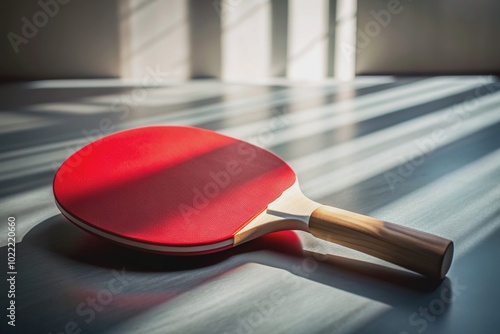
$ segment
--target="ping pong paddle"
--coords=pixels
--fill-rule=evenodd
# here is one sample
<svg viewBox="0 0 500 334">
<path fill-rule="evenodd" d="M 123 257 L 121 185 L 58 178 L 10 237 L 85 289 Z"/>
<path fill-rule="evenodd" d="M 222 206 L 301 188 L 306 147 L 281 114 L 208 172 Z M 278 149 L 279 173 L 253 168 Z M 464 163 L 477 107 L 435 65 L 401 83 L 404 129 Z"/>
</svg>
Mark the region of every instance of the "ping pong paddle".
<svg viewBox="0 0 500 334">
<path fill-rule="evenodd" d="M 268 233 L 280 230 L 304 230 L 319 238 L 352 248 L 433 278 L 442 279 L 450 267 L 453 255 L 453 242 L 437 236 L 348 211 L 319 204 L 305 197 L 300 191 L 295 173 L 281 158 L 266 150 L 246 142 L 204 129 L 180 126 L 152 126 L 117 132 L 90 143 L 71 155 L 59 168 L 54 178 L 53 187 L 56 204 L 65 217 L 82 229 L 123 245 L 153 252 L 177 255 L 190 255 L 210 253 L 230 248 Z"/>
</svg>

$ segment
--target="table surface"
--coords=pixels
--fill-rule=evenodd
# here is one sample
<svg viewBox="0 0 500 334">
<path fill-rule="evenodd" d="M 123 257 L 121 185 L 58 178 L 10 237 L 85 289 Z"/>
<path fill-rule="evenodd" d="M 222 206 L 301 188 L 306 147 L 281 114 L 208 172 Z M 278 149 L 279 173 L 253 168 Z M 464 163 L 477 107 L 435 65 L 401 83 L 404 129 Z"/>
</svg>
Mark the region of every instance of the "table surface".
<svg viewBox="0 0 500 334">
<path fill-rule="evenodd" d="M 144 85 L 140 82 L 112 80 L 58 80 L 0 85 L 0 208 L 1 260 L 7 273 L 7 220 L 10 215 L 16 218 L 16 328 L 17 333 L 392 333 L 495 333 L 499 325 L 500 292 L 498 287 L 500 244 L 500 83 L 493 77 L 417 77 L 413 78 L 362 77 L 348 83 L 295 84 L 276 82 L 257 84 L 226 84 L 215 81 L 167 82 Z M 121 247 L 85 233 L 66 221 L 56 208 L 50 186 L 56 168 L 70 154 L 89 141 L 118 130 L 151 124 L 188 124 L 215 130 L 265 146 L 285 159 L 296 169 L 304 193 L 316 201 L 427 231 L 454 240 L 456 249 L 454 262 L 444 282 L 435 282 L 361 253 L 317 239 L 303 232 L 286 231 L 274 233 L 222 253 L 193 257 L 175 257 L 150 254 Z M 2 305 L 7 305 L 6 280 L 2 280 Z M 1 328 L 15 329 L 7 325 L 4 315 Z"/>
</svg>

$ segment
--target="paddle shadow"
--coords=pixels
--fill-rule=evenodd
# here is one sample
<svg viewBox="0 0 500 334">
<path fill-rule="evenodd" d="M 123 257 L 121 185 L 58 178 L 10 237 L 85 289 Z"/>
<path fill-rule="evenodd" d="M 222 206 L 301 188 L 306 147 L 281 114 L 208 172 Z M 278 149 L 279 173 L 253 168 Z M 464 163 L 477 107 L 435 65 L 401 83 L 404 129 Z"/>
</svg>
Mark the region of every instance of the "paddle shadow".
<svg viewBox="0 0 500 334">
<path fill-rule="evenodd" d="M 306 279 L 385 303 L 409 309 L 423 300 L 439 293 L 440 283 L 406 271 L 332 255 L 323 255 L 304 250 L 299 238 L 294 231 L 275 232 L 234 248 L 217 253 L 197 256 L 168 256 L 138 251 L 121 246 L 91 235 L 72 225 L 61 215 L 56 215 L 35 226 L 17 246 L 19 290 L 17 294 L 18 314 L 24 319 L 20 326 L 29 330 L 58 331 L 69 321 L 75 321 L 82 329 L 94 332 L 103 332 L 139 314 L 195 289 L 199 286 L 218 279 L 229 272 L 249 263 L 255 263 L 288 271 L 300 279 Z M 121 276 L 126 283 L 100 315 L 88 323 L 78 312 L 78 307 L 87 305 L 89 299 L 109 290 L 110 281 Z M 313 270 L 299 270 L 306 262 L 314 263 Z M 1 256 L 6 256 L 6 246 L 0 250 Z"/>
</svg>

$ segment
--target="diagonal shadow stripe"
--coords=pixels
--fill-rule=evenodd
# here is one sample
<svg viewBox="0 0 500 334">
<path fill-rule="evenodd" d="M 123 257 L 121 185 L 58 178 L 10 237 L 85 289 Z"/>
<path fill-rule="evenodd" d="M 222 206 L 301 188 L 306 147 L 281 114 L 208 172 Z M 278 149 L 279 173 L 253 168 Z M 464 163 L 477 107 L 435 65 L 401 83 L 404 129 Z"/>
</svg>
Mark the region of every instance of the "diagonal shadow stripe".
<svg viewBox="0 0 500 334">
<path fill-rule="evenodd" d="M 293 108 L 294 112 L 306 111 L 309 108 L 331 104 L 336 102 L 348 100 L 357 97 L 371 94 L 380 93 L 386 90 L 397 87 L 401 87 L 422 80 L 416 79 L 408 79 L 406 80 L 398 80 L 394 82 L 381 84 L 353 89 L 352 96 L 348 96 L 343 92 L 336 91 L 332 92 L 323 88 L 326 92 L 325 94 L 305 101 L 293 102 L 284 101 L 276 106 L 268 108 L 256 108 L 253 112 L 235 116 L 227 115 L 226 118 L 201 123 L 196 125 L 204 128 L 216 130 L 223 129 L 229 123 L 233 126 L 237 126 L 268 119 L 272 113 L 272 109 L 278 109 L 281 113 L 286 114 L 288 110 Z"/>
<path fill-rule="evenodd" d="M 292 140 L 272 147 L 272 150 L 280 154 L 284 152 L 287 159 L 293 159 L 312 152 L 313 151 L 319 151 L 351 140 L 398 124 L 419 117 L 462 103 L 470 96 L 474 96 L 476 88 L 447 96 L 425 103 L 398 110 L 389 114 L 385 114 L 377 117 L 358 122 L 353 125 L 347 125 L 335 128 L 331 130 L 312 135 L 306 138 L 302 138 L 298 140 Z M 494 83 L 486 86 L 498 90 L 498 83 Z M 479 98 L 489 94 L 478 96 Z"/>
<path fill-rule="evenodd" d="M 411 176 L 407 177 L 404 182 L 398 185 L 396 191 L 392 192 L 384 176 L 385 173 L 393 173 L 399 175 L 398 169 L 401 165 L 386 171 L 348 188 L 319 199 L 321 202 L 361 213 L 369 213 L 435 181 L 451 172 L 455 171 L 472 162 L 483 157 L 499 148 L 500 136 L 500 121 L 484 129 L 437 149 L 427 156 L 424 163 L 416 168 Z"/>
</svg>

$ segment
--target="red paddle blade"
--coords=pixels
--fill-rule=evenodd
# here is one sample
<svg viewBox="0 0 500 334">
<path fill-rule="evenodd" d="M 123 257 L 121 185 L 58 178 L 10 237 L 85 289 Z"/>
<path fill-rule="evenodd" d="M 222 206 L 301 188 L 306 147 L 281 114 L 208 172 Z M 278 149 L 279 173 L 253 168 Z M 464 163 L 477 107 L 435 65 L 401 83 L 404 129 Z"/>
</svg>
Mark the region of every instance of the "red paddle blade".
<svg viewBox="0 0 500 334">
<path fill-rule="evenodd" d="M 133 129 L 113 134 L 89 144 L 70 156 L 57 171 L 53 184 L 56 201 L 61 210 L 69 219 L 91 232 L 131 246 L 162 252 L 203 252 L 231 246 L 233 235 L 261 212 L 295 182 L 296 176 L 289 166 L 274 154 L 256 146 L 207 130 L 191 127 L 169 126 L 158 126 Z"/>
</svg>

